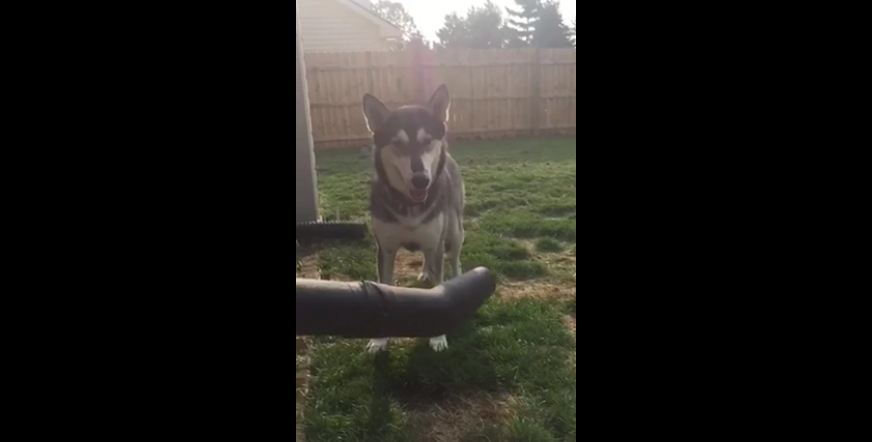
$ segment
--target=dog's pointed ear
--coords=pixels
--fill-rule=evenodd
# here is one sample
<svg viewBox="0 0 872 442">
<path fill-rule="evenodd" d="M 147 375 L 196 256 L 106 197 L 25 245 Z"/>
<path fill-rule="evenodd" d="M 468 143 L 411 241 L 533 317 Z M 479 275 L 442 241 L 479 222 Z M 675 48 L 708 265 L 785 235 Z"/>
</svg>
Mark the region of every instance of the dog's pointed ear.
<svg viewBox="0 0 872 442">
<path fill-rule="evenodd" d="M 443 83 L 434 93 L 429 102 L 429 106 L 435 117 L 441 120 L 443 123 L 448 121 L 449 117 L 450 102 L 450 98 L 447 86 Z"/>
<path fill-rule="evenodd" d="M 363 110 L 367 125 L 370 131 L 374 133 L 383 127 L 390 113 L 389 109 L 377 98 L 369 94 L 365 94 L 363 98 Z"/>
</svg>

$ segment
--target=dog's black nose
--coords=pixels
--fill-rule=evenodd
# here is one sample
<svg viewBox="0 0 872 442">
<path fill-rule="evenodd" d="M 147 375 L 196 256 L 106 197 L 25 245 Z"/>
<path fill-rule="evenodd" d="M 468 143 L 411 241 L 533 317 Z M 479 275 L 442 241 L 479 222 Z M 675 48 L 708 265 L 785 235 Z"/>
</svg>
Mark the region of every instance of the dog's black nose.
<svg viewBox="0 0 872 442">
<path fill-rule="evenodd" d="M 412 179 L 413 186 L 417 189 L 425 189 L 429 186 L 430 182 L 429 178 L 423 175 L 415 175 Z"/>
</svg>

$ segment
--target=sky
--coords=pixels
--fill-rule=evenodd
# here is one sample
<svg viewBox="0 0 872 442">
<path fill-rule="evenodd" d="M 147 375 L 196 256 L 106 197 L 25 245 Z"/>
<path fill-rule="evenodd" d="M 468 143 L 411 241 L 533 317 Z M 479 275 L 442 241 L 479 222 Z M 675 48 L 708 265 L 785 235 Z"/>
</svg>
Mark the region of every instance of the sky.
<svg viewBox="0 0 872 442">
<path fill-rule="evenodd" d="M 487 0 L 395 0 L 403 4 L 405 8 L 413 17 L 418 28 L 427 40 L 437 41 L 436 32 L 443 26 L 445 16 L 455 11 L 462 17 L 471 6 L 482 6 Z M 576 0 L 560 0 L 560 8 L 564 19 L 570 27 L 572 19 L 576 17 Z M 515 7 L 516 3 L 512 0 L 491 0 L 498 6 L 502 8 L 505 16 L 505 6 Z"/>
</svg>

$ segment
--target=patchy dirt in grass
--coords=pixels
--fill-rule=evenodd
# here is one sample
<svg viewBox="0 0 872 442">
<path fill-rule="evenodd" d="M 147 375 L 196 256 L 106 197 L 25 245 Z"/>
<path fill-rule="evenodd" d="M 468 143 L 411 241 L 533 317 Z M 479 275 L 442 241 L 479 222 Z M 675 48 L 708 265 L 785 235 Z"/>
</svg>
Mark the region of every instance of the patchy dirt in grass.
<svg viewBox="0 0 872 442">
<path fill-rule="evenodd" d="M 302 278 L 313 279 L 321 279 L 321 275 L 318 266 L 318 257 L 314 255 L 312 256 L 304 257 L 301 261 L 301 270 L 299 271 L 297 276 Z"/>
<path fill-rule="evenodd" d="M 576 317 L 573 315 L 566 315 L 564 318 L 564 323 L 566 326 L 571 332 L 574 337 L 576 336 Z"/>
<path fill-rule="evenodd" d="M 511 282 L 503 282 L 498 285 L 498 297 L 511 300 L 522 298 L 528 298 L 544 300 L 567 300 L 576 296 L 576 287 L 563 284 L 556 284 L 552 282 L 541 280 L 531 280 L 533 281 Z"/>
<path fill-rule="evenodd" d="M 298 266 L 296 272 L 296 277 L 311 279 L 321 279 L 320 269 L 318 265 L 319 257 L 315 251 L 304 248 L 297 249 Z"/>
<path fill-rule="evenodd" d="M 539 257 L 553 275 L 561 277 L 568 283 L 575 281 L 570 281 L 569 275 L 574 275 L 577 271 L 577 260 L 576 256 L 573 256 L 573 252 L 567 251 L 568 252 L 554 253 L 549 253 L 541 254 Z"/>
<path fill-rule="evenodd" d="M 563 267 L 570 267 L 575 268 L 577 261 L 576 257 L 571 255 L 569 252 L 565 252 L 561 253 L 548 253 L 542 254 L 542 260 L 552 265 Z"/>
<path fill-rule="evenodd" d="M 478 392 L 474 395 L 455 396 L 439 401 L 425 401 L 408 405 L 409 409 L 410 427 L 415 429 L 415 441 L 426 442 L 456 442 L 471 434 L 481 430 L 487 426 L 499 425 L 509 421 L 515 412 L 517 399 L 508 393 L 495 394 L 491 393 Z"/>
<path fill-rule="evenodd" d="M 422 271 L 423 265 L 423 254 L 419 252 L 413 253 L 402 249 L 398 254 L 395 264 L 394 279 L 399 285 L 408 287 L 413 286 L 417 286 L 417 281 L 418 277 Z"/>
</svg>

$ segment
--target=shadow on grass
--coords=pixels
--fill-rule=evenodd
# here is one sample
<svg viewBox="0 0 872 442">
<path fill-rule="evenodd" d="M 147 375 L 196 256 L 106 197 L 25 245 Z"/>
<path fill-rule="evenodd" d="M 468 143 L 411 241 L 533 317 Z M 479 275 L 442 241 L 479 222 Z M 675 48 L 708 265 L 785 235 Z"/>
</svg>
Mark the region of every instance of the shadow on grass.
<svg viewBox="0 0 872 442">
<path fill-rule="evenodd" d="M 316 339 L 313 370 L 312 401 L 308 407 L 307 434 L 310 442 L 344 440 L 416 440 L 408 435 L 420 430 L 409 426 L 409 412 L 417 410 L 426 410 L 454 395 L 475 395 L 482 392 L 490 393 L 509 392 L 520 395 L 522 402 L 532 404 L 522 410 L 525 420 L 560 439 L 574 432 L 574 372 L 568 364 L 575 343 L 561 321 L 564 312 L 553 305 L 536 300 L 491 301 L 480 310 L 475 319 L 448 336 L 449 349 L 439 353 L 431 351 L 425 338 L 411 345 L 393 344 L 390 352 L 373 355 L 363 353 L 364 340 Z"/>
<path fill-rule="evenodd" d="M 373 375 L 373 392 L 369 409 L 369 416 L 366 425 L 368 429 L 366 433 L 376 438 L 382 437 L 390 430 L 391 416 L 390 410 L 391 408 L 389 387 L 390 383 L 388 374 L 389 366 L 389 354 L 383 352 L 375 355 Z"/>
</svg>

